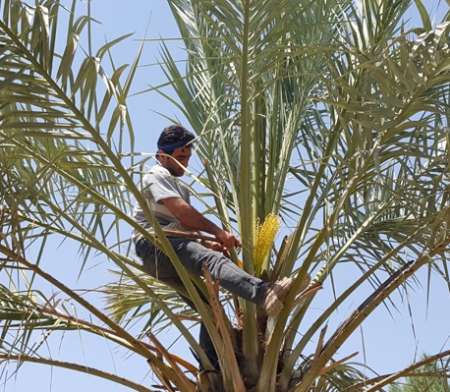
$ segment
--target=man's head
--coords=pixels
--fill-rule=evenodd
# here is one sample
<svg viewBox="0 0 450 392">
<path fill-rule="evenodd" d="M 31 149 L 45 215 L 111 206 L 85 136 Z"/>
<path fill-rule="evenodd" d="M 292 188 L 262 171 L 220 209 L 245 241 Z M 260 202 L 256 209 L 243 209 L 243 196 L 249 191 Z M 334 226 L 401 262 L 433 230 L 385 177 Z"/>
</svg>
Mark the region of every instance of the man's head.
<svg viewBox="0 0 450 392">
<path fill-rule="evenodd" d="M 169 170 L 172 175 L 179 177 L 183 175 L 191 157 L 192 143 L 196 137 L 192 133 L 180 125 L 171 125 L 163 130 L 157 142 L 158 148 L 157 158 L 163 167 Z"/>
</svg>

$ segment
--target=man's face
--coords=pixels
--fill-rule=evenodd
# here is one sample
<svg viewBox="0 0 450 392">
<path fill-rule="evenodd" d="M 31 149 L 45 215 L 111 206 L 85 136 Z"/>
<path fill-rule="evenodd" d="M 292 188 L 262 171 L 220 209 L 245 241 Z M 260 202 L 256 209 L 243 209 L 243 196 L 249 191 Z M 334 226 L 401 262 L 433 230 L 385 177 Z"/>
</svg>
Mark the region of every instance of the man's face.
<svg viewBox="0 0 450 392">
<path fill-rule="evenodd" d="M 175 149 L 171 155 L 166 154 L 160 151 L 159 160 L 162 166 L 169 170 L 171 174 L 177 177 L 183 176 L 185 172 L 185 169 L 188 165 L 192 152 L 191 146 L 186 146 Z"/>
</svg>

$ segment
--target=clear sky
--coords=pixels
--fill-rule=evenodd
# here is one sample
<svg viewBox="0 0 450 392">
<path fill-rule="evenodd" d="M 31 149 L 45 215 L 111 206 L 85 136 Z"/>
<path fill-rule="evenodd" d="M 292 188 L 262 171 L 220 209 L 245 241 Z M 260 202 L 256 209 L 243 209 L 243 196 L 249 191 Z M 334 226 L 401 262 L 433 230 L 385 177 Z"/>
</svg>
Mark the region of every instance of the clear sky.
<svg viewBox="0 0 450 392">
<path fill-rule="evenodd" d="M 361 353 L 354 359 L 359 362 L 367 361 L 367 365 L 380 372 L 388 372 L 398 370 L 414 361 L 424 353 L 434 353 L 450 346 L 450 319 L 448 290 L 439 279 L 432 280 L 431 303 L 427 312 L 426 299 L 426 274 L 420 274 L 419 278 L 423 285 L 422 289 L 418 287 L 408 298 L 395 296 L 398 309 L 391 316 L 382 306 L 366 321 L 362 332 L 354 335 L 342 349 L 339 356 L 343 357 L 356 351 Z M 99 43 L 133 31 L 135 36 L 118 46 L 113 52 L 117 63 L 132 62 L 148 24 L 147 36 L 151 38 L 178 38 L 178 30 L 165 0 L 94 0 L 92 4 L 93 16 L 103 23 L 95 27 L 96 34 L 95 38 Z M 142 381 L 149 386 L 150 378 L 146 378 L 147 366 L 136 358 L 124 356 L 124 352 L 83 334 L 71 333 L 62 338 L 56 336 L 50 339 L 49 349 L 51 356 L 75 361 L 80 359 L 89 365 L 130 377 L 138 382 Z M 9 392 L 40 391 L 86 392 L 107 390 L 111 392 L 127 391 L 125 387 L 82 374 L 38 365 L 25 364 L 15 378 L 0 386 L 0 390 Z M 176 109 L 156 92 L 130 98 L 128 102 L 137 135 L 138 145 L 143 152 L 153 152 L 157 136 L 168 121 L 156 112 L 171 116 L 178 116 Z M 94 257 L 88 263 L 88 268 L 79 280 L 75 280 L 81 263 L 76 249 L 67 249 L 63 244 L 47 254 L 44 264 L 47 270 L 54 271 L 62 280 L 78 287 L 95 287 L 113 279 L 103 258 Z M 165 81 L 160 66 L 141 66 L 135 81 L 134 92 Z M 146 43 L 141 64 L 155 64 L 159 59 L 160 41 Z M 336 277 L 336 286 L 342 288 L 354 278 L 353 273 L 342 267 Z M 336 318 L 336 323 L 349 314 L 361 302 L 362 296 L 341 308 Z M 322 309 L 333 299 L 331 289 L 327 287 L 321 292 L 321 302 L 317 305 L 316 312 Z M 176 59 L 184 59 L 181 41 L 170 41 L 169 45 Z M 435 10 L 434 15 L 440 14 L 445 1 L 427 0 L 425 4 Z M 182 355 L 188 355 L 182 345 L 176 346 Z M 365 342 L 365 354 L 361 347 L 362 335 Z M 408 300 L 412 308 L 411 315 L 408 309 Z M 175 336 L 167 336 L 168 342 Z M 81 5 L 86 7 L 86 2 L 82 0 Z"/>
</svg>

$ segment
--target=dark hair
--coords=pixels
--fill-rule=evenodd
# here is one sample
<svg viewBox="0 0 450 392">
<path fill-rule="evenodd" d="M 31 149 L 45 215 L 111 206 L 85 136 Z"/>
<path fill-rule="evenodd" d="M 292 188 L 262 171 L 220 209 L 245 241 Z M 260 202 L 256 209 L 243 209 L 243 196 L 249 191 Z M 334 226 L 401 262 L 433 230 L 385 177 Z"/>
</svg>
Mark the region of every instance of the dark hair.
<svg viewBox="0 0 450 392">
<path fill-rule="evenodd" d="M 172 125 L 163 129 L 157 143 L 158 149 L 168 154 L 172 154 L 176 148 L 182 147 L 186 145 L 191 143 L 195 138 L 194 134 L 189 131 L 181 125 Z"/>
</svg>

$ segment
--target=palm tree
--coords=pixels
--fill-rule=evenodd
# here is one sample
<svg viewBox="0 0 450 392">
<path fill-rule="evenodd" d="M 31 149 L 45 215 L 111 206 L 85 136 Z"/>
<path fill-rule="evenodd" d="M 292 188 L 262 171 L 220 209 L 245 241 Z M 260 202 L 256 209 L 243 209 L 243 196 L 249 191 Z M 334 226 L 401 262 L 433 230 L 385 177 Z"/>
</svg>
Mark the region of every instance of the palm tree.
<svg viewBox="0 0 450 392">
<path fill-rule="evenodd" d="M 1 237 L 2 271 L 5 283 L 0 286 L 2 331 L 0 358 L 5 361 L 33 362 L 63 367 L 102 377 L 139 391 L 150 391 L 149 387 L 95 368 L 42 356 L 40 349 L 45 339 L 32 340 L 38 331 L 83 331 L 115 343 L 146 361 L 165 391 L 211 390 L 272 392 L 379 391 L 415 368 L 371 378 L 347 358 L 335 358 L 338 350 L 380 304 L 390 305 L 393 292 L 413 286 L 415 273 L 423 268 L 449 282 L 448 263 L 450 237 L 448 111 L 450 77 L 447 15 L 434 27 L 421 0 L 414 1 L 423 25 L 408 31 L 402 21 L 411 3 L 404 0 L 219 0 L 168 0 L 187 50 L 187 70 L 182 74 L 164 43 L 162 47 L 164 70 L 178 98 L 166 95 L 181 111 L 198 137 L 198 152 L 205 169 L 194 179 L 209 191 L 208 208 L 228 229 L 237 231 L 243 240 L 242 255 L 230 255 L 247 271 L 270 281 L 290 275 L 296 280 L 281 314 L 268 320 L 254 305 L 229 295 L 218 297 L 218 286 L 207 276 L 199 280 L 186 272 L 136 186 L 144 162 L 135 151 L 133 123 L 127 108 L 127 99 L 140 57 L 140 53 L 131 66 L 116 66 L 109 51 L 125 37 L 120 37 L 93 51 L 91 15 L 75 17 L 76 0 L 68 10 L 56 0 L 37 0 L 33 6 L 18 0 L 3 1 L 0 25 L 0 95 Z M 102 288 L 110 303 L 105 309 L 65 285 L 42 266 L 41 259 L 54 238 L 78 243 L 84 255 L 82 265 L 95 251 L 107 257 L 120 271 L 119 280 Z M 199 313 L 186 310 L 175 291 L 146 276 L 130 250 L 129 227 L 155 242 L 171 259 Z M 221 373 L 199 372 L 195 366 L 163 346 L 155 331 L 176 328 L 207 370 L 212 366 L 190 331 L 189 323 L 201 316 L 219 356 Z M 311 287 L 329 281 L 340 266 L 355 266 L 360 276 L 311 322 L 308 317 L 318 295 L 315 291 L 302 303 L 294 301 L 296 292 L 311 275 Z M 357 297 L 358 289 L 369 284 L 373 291 L 334 331 L 327 333 L 327 323 L 344 301 Z M 154 226 L 154 233 L 145 232 L 130 215 L 133 197 Z M 60 292 L 56 298 L 36 289 L 37 277 Z M 78 50 L 78 40 L 87 29 L 88 53 Z M 286 236 L 280 241 L 274 237 L 281 218 Z M 65 43 L 63 53 L 56 52 L 61 36 Z M 436 360 L 450 355 L 446 350 L 431 357 Z M 135 332 L 131 322 L 142 320 L 141 329 Z M 200 297 L 201 290 L 210 299 L 207 306 Z"/>
</svg>

